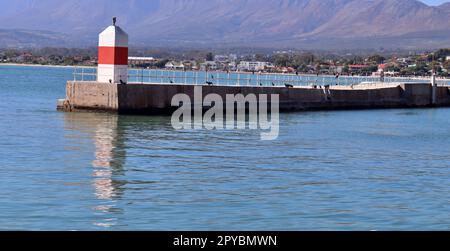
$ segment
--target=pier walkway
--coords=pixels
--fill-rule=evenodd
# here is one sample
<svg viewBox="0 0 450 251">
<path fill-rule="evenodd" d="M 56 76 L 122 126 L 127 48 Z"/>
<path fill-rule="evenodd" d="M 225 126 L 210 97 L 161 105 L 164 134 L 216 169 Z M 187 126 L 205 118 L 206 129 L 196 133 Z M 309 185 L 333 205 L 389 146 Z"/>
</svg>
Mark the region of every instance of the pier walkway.
<svg viewBox="0 0 450 251">
<path fill-rule="evenodd" d="M 236 72 L 206 71 L 182 71 L 151 69 L 128 69 L 128 83 L 144 83 L 161 84 L 207 85 L 225 86 L 274 87 L 280 86 L 281 87 L 289 86 L 298 87 L 323 86 L 327 85 L 334 86 L 352 86 L 365 84 L 370 86 L 377 85 L 384 85 L 390 83 L 430 83 L 430 78 L 422 77 L 385 77 L 382 83 L 380 77 L 374 76 L 337 76 L 323 75 L 291 74 L 269 73 Z M 73 73 L 73 81 L 97 81 L 97 68 L 76 67 Z M 450 86 L 450 79 L 437 79 L 438 86 Z"/>
</svg>

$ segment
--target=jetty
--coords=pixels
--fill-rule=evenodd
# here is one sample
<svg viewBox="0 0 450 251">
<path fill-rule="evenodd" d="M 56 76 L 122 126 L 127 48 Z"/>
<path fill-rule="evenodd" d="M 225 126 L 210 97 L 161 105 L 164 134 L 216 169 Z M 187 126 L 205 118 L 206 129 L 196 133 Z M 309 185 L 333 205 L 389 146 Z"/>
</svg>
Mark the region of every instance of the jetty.
<svg viewBox="0 0 450 251">
<path fill-rule="evenodd" d="M 226 94 L 241 94 L 245 96 L 249 94 L 279 94 L 280 111 L 298 111 L 321 110 L 354 109 L 399 108 L 435 107 L 450 106 L 450 87 L 442 86 L 434 86 L 428 83 L 393 83 L 387 84 L 379 83 L 372 86 L 333 86 L 328 88 L 298 87 L 258 87 L 236 86 L 214 86 L 206 85 L 202 86 L 202 93 L 204 97 L 210 94 L 218 94 L 225 100 Z M 187 94 L 193 101 L 195 85 L 138 83 L 114 84 L 84 81 L 68 81 L 66 99 L 58 101 L 58 109 L 71 112 L 83 110 L 116 112 L 122 114 L 168 114 L 174 111 L 177 107 L 172 107 L 171 102 L 175 95 L 180 93 Z"/>
<path fill-rule="evenodd" d="M 65 99 L 58 100 L 57 109 L 68 112 L 88 110 L 93 111 L 106 111 L 124 114 L 170 114 L 179 107 L 172 107 L 172 100 L 175 95 L 180 94 L 188 95 L 193 101 L 195 90 L 201 87 L 203 98 L 210 94 L 218 94 L 224 101 L 227 95 L 234 95 L 241 94 L 245 96 L 251 94 L 258 96 L 262 94 L 279 94 L 279 111 L 298 111 L 321 110 L 352 109 L 403 108 L 434 107 L 450 106 L 450 86 L 446 84 L 439 84 L 434 75 L 429 80 L 405 81 L 384 81 L 380 79 L 371 82 L 363 81 L 357 84 L 321 83 L 296 76 L 280 79 L 248 73 L 242 75 L 234 73 L 225 73 L 221 75 L 207 72 L 188 74 L 182 71 L 165 74 L 154 72 L 152 77 L 151 71 L 146 75 L 143 70 L 140 74 L 130 74 L 128 67 L 128 34 L 117 26 L 114 19 L 113 24 L 99 35 L 99 64 L 96 72 L 87 73 L 83 71 L 81 80 L 76 78 L 67 82 Z M 88 80 L 84 79 L 84 75 L 92 77 Z"/>
</svg>

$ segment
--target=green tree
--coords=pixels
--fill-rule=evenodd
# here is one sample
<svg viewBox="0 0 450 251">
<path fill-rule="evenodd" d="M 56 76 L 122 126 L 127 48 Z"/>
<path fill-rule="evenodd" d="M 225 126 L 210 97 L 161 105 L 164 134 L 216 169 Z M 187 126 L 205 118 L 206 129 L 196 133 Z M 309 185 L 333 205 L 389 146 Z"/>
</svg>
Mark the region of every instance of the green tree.
<svg viewBox="0 0 450 251">
<path fill-rule="evenodd" d="M 64 60 L 64 65 L 74 65 L 75 61 L 73 57 L 66 57 Z"/>
<path fill-rule="evenodd" d="M 162 59 L 155 63 L 155 67 L 160 68 L 164 68 L 166 64 L 171 60 L 167 59 Z"/>
<path fill-rule="evenodd" d="M 301 65 L 296 69 L 300 72 L 308 72 L 308 66 L 305 64 L 301 64 L 303 65 Z"/>
<path fill-rule="evenodd" d="M 342 73 L 347 74 L 348 74 L 350 69 L 349 68 L 348 64 L 344 66 L 342 70 Z"/>
<path fill-rule="evenodd" d="M 450 49 L 439 49 L 439 50 L 432 54 L 431 53 L 432 58 L 434 54 L 434 60 L 440 60 L 444 61 L 448 55 L 449 57 L 450 55 Z"/>
<path fill-rule="evenodd" d="M 285 67 L 289 66 L 289 62 L 290 60 L 288 55 L 286 54 L 277 54 L 273 56 L 272 62 L 277 66 Z"/>
<path fill-rule="evenodd" d="M 321 65 L 320 62 L 317 62 L 315 66 L 315 69 L 316 73 L 320 73 L 321 69 Z"/>
<path fill-rule="evenodd" d="M 400 70 L 400 67 L 393 65 L 389 65 L 386 69 L 386 71 L 399 72 L 400 72 L 401 68 Z"/>
<path fill-rule="evenodd" d="M 361 70 L 364 71 L 362 72 L 369 73 L 376 72 L 378 70 L 378 66 L 376 65 L 372 65 L 368 67 Z"/>
<path fill-rule="evenodd" d="M 414 73 L 416 75 L 422 75 L 420 76 L 428 75 L 429 68 L 428 67 L 426 63 L 422 62 L 418 62 L 415 67 L 414 67 L 411 69 Z"/>
<path fill-rule="evenodd" d="M 294 68 L 298 68 L 302 66 L 303 65 L 310 65 L 314 63 L 315 61 L 315 56 L 311 53 L 304 53 L 302 54 L 296 54 L 294 55 L 289 59 L 288 66 L 292 66 Z"/>
<path fill-rule="evenodd" d="M 382 64 L 386 59 L 386 58 L 380 55 L 376 54 L 377 55 L 373 55 L 368 58 L 369 61 L 373 63 L 380 64 Z"/>
<path fill-rule="evenodd" d="M 442 71 L 442 70 L 439 63 L 436 61 L 434 61 L 430 63 L 429 68 L 431 70 L 435 70 L 433 71 L 438 72 Z"/>
<path fill-rule="evenodd" d="M 267 57 L 263 54 L 256 54 L 255 56 L 255 60 L 257 61 L 264 62 L 268 61 Z"/>
<path fill-rule="evenodd" d="M 450 71 L 450 60 L 448 60 L 443 63 L 443 67 L 447 70 Z"/>
<path fill-rule="evenodd" d="M 208 52 L 206 55 L 206 61 L 213 61 L 214 59 L 214 54 L 212 52 Z"/>
<path fill-rule="evenodd" d="M 349 64 L 362 64 L 364 63 L 364 59 L 363 58 L 359 56 L 355 56 L 355 57 L 350 60 L 349 59 Z"/>
</svg>

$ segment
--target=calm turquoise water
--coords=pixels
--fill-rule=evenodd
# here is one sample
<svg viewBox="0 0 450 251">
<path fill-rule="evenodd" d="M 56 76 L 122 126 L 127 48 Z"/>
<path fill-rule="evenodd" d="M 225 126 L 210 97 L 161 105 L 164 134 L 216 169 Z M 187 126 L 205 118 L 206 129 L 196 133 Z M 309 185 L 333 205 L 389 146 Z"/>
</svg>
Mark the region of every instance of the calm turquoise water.
<svg viewBox="0 0 450 251">
<path fill-rule="evenodd" d="M 55 111 L 56 99 L 65 97 L 65 81 L 72 78 L 72 69 L 31 68 L 1 66 L 0 71 L 0 230 L 450 230 L 450 109 L 388 110 L 299 113 L 281 115 L 281 135 L 277 141 L 267 142 L 259 141 L 260 134 L 256 131 L 192 131 L 176 132 L 170 127 L 170 117 L 141 117 L 83 113 L 66 114 Z"/>
</svg>

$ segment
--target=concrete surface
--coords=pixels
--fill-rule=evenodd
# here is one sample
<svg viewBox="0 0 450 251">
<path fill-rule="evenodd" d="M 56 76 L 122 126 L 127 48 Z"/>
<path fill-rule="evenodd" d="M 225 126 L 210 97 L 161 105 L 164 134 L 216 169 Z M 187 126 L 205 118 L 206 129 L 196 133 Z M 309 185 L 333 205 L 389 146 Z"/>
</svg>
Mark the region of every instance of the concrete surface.
<svg viewBox="0 0 450 251">
<path fill-rule="evenodd" d="M 261 87 L 215 86 L 203 86 L 203 97 L 212 93 L 220 95 L 224 100 L 227 94 L 266 94 L 280 94 L 280 111 L 289 111 L 325 110 L 340 109 L 363 109 L 417 107 L 450 106 L 450 87 L 437 87 L 436 96 L 436 104 L 432 105 L 432 84 L 414 83 L 390 83 L 385 85 L 379 84 L 365 86 L 341 87 L 333 86 L 328 89 L 313 88 Z M 178 108 L 170 106 L 174 94 L 185 93 L 194 101 L 194 85 L 164 84 L 136 84 L 118 85 L 106 83 L 73 81 L 67 83 L 66 99 L 58 101 L 58 109 L 66 111 L 88 110 L 105 111 L 112 111 L 120 113 L 159 114 L 167 114 Z"/>
</svg>

